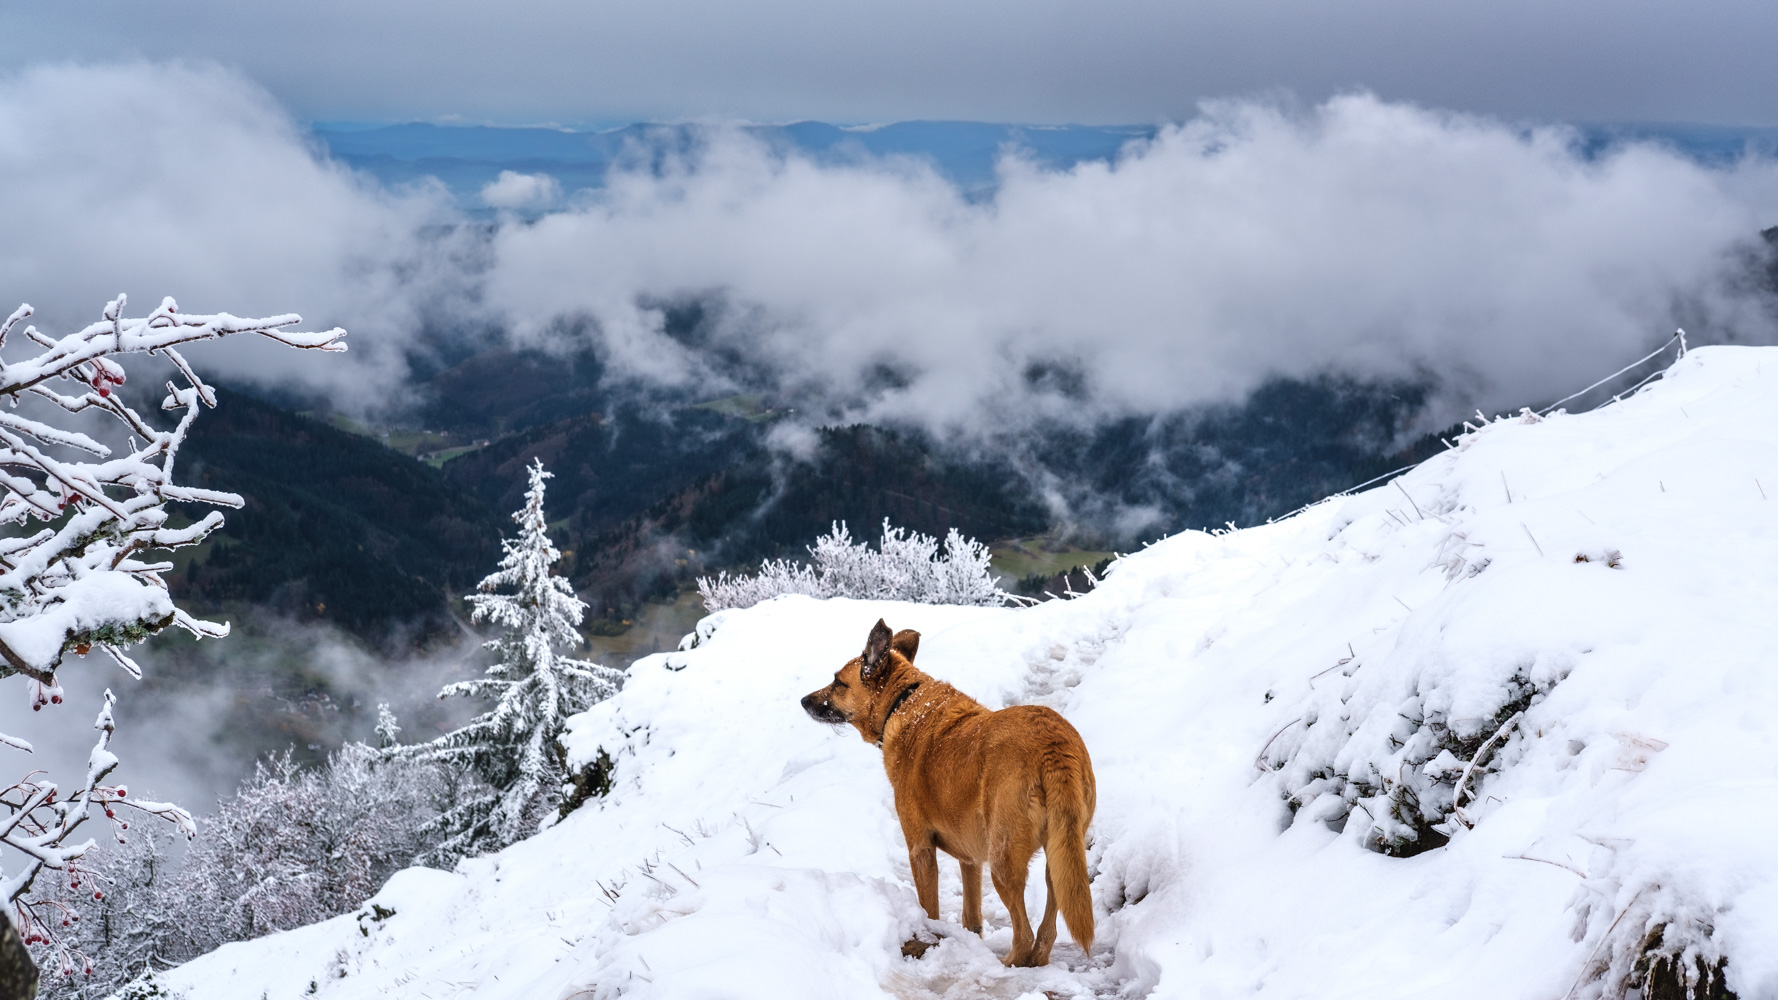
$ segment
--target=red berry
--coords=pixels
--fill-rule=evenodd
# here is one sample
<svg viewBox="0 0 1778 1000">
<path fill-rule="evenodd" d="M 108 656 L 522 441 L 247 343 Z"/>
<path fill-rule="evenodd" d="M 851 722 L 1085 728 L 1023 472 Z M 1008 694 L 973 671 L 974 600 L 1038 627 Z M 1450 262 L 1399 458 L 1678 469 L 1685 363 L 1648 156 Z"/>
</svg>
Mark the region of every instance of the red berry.
<svg viewBox="0 0 1778 1000">
<path fill-rule="evenodd" d="M 103 900 L 103 895 L 102 891 L 95 891 L 93 894 L 93 898 L 96 900 Z"/>
<path fill-rule="evenodd" d="M 51 695 L 51 702 L 55 704 L 61 704 L 63 700 L 62 696 L 59 694 Z"/>
</svg>

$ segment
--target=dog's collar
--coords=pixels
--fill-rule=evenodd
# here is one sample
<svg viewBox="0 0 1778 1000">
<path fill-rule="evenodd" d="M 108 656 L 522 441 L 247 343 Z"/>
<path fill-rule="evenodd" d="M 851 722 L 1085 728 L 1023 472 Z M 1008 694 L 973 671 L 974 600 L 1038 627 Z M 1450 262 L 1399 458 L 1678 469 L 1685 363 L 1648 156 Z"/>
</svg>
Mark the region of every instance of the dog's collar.
<svg viewBox="0 0 1778 1000">
<path fill-rule="evenodd" d="M 894 714 L 909 698 L 920 685 L 922 681 L 916 681 L 900 691 L 892 701 L 879 726 L 879 738 L 876 746 L 881 747 L 886 731 L 886 727 L 889 720 Z"/>
</svg>

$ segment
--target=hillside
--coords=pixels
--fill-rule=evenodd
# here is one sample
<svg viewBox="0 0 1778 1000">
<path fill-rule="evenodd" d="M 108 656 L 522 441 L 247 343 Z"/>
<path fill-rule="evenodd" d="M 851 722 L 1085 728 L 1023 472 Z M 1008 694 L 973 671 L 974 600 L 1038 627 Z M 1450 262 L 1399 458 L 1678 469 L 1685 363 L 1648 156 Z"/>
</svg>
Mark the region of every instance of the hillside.
<svg viewBox="0 0 1778 1000">
<path fill-rule="evenodd" d="M 172 579 L 175 597 L 199 611 L 239 604 L 259 606 L 299 620 L 323 619 L 376 645 L 397 632 L 412 636 L 447 627 L 450 600 L 465 592 L 495 563 L 504 518 L 430 467 L 370 439 L 298 415 L 242 393 L 218 390 L 219 406 L 195 423 L 180 460 L 190 485 L 240 493 L 247 502 L 243 509 L 226 511 L 226 528 L 197 554 L 180 554 L 181 570 Z"/>
<path fill-rule="evenodd" d="M 808 450 L 794 455 L 768 445 L 768 431 L 781 413 L 753 396 L 714 400 L 640 397 L 603 384 L 597 360 L 494 349 L 477 353 L 429 378 L 430 401 L 418 415 L 430 430 L 386 432 L 304 416 L 252 395 L 222 390 L 220 406 L 196 424 L 183 460 L 198 484 L 240 493 L 248 500 L 213 544 L 179 558 L 174 593 L 199 609 L 257 606 L 289 618 L 326 620 L 375 645 L 392 635 L 426 636 L 447 627 L 449 605 L 488 570 L 523 486 L 522 466 L 540 457 L 552 470 L 551 513 L 568 574 L 606 622 L 641 614 L 644 600 L 669 601 L 699 574 L 793 555 L 838 519 L 871 534 L 882 519 L 939 536 L 952 527 L 991 542 L 1034 536 L 1063 525 L 1102 546 L 1126 546 L 1180 527 L 1261 521 L 1437 449 L 1435 436 L 1398 451 L 1398 440 L 1423 407 L 1423 388 L 1331 380 L 1269 382 L 1242 403 L 1082 429 L 1045 427 L 1018 444 L 972 453 L 941 446 L 917 431 L 858 425 L 817 429 Z M 1133 509 L 1135 530 L 1111 528 Z"/>
<path fill-rule="evenodd" d="M 1652 974 L 1655 996 L 1681 996 L 1687 972 L 1707 996 L 1778 994 L 1778 861 L 1770 851 L 1778 681 L 1767 663 L 1778 640 L 1778 524 L 1767 496 L 1778 482 L 1778 349 L 1695 350 L 1643 393 L 1590 414 L 1496 420 L 1394 482 L 1246 531 L 1180 534 L 1117 562 L 1097 592 L 1020 611 L 786 599 L 704 620 L 695 648 L 638 660 L 623 693 L 576 720 L 569 740 L 575 759 L 614 758 L 614 790 L 528 841 L 450 872 L 404 871 L 361 913 L 217 951 L 166 976 L 195 1000 L 474 996 L 488 998 L 951 996 L 1597 997 Z M 987 893 L 987 941 L 919 917 L 878 751 L 852 734 L 811 723 L 796 703 L 856 651 L 877 617 L 924 632 L 919 665 L 993 704 L 1049 703 L 1075 722 L 1093 753 L 1100 793 L 1090 852 L 1101 938 L 1090 956 L 1061 941 L 1047 970 L 1000 968 L 1010 935 L 1000 903 Z M 943 939 L 922 960 L 902 959 L 898 945 L 923 928 Z M 941 861 L 941 905 L 947 920 L 959 912 L 955 866 Z"/>
<path fill-rule="evenodd" d="M 950 527 L 995 542 L 1060 530 L 1102 547 L 1129 547 L 1168 531 L 1233 522 L 1253 524 L 1427 455 L 1441 447 L 1434 434 L 1402 446 L 1426 405 L 1425 386 L 1333 378 L 1269 381 L 1241 402 L 1088 426 L 1054 423 L 1005 439 L 949 446 L 916 429 L 850 425 L 817 428 L 800 451 L 770 445 L 772 425 L 797 406 L 760 397 L 643 396 L 601 381 L 602 367 L 589 355 L 561 357 L 500 349 L 475 354 L 430 377 L 432 399 L 422 418 L 448 442 L 475 442 L 477 446 L 442 463 L 446 478 L 499 511 L 517 505 L 524 463 L 539 457 L 553 470 L 552 509 L 562 545 L 574 554 L 565 570 L 606 621 L 635 616 L 644 600 L 665 600 L 700 574 L 803 553 L 804 546 L 837 519 L 871 535 L 884 517 L 911 529 L 942 536 Z M 695 341 L 701 314 L 690 307 L 674 314 L 675 329 Z"/>
</svg>

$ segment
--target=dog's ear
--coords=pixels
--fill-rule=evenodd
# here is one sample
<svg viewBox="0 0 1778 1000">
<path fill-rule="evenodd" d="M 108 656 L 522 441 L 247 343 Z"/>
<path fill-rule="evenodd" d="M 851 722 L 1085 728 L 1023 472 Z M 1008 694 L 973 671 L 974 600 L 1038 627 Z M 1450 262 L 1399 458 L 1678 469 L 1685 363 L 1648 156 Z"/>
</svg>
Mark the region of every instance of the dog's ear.
<svg viewBox="0 0 1778 1000">
<path fill-rule="evenodd" d="M 873 683 L 879 679 L 888 666 L 892 639 L 892 632 L 883 620 L 879 619 L 869 635 L 862 657 L 861 679 L 867 683 Z"/>
<path fill-rule="evenodd" d="M 917 631 L 910 629 L 904 629 L 895 634 L 891 643 L 891 648 L 911 662 L 915 658 L 919 645 L 920 635 Z"/>
</svg>

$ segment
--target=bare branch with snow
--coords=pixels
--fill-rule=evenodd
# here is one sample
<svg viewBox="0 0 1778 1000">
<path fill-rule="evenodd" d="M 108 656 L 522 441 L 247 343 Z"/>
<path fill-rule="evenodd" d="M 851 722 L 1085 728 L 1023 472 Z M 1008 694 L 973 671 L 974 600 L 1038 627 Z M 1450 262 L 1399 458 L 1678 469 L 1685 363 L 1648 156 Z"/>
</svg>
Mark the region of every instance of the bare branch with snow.
<svg viewBox="0 0 1778 1000">
<path fill-rule="evenodd" d="M 183 528 L 169 525 L 168 500 L 237 507 L 244 501 L 234 494 L 177 486 L 174 462 L 201 405 L 215 406 L 215 395 L 176 350 L 178 345 L 249 333 L 302 349 L 344 351 L 344 331 L 292 332 L 295 314 L 248 320 L 227 314 L 185 315 L 170 297 L 145 318 L 125 318 L 122 295 L 107 305 L 99 322 L 56 340 L 27 325 L 19 336 L 38 351 L 0 367 L 0 521 L 0 676 L 25 675 L 35 709 L 63 701 L 56 673 L 68 651 L 84 656 L 96 647 L 136 678 L 141 670 L 123 650 L 174 624 L 202 637 L 226 636 L 228 626 L 196 620 L 173 605 L 163 575 L 173 563 L 142 558 L 145 553 L 199 544 L 224 522 L 215 510 Z M 27 943 L 46 946 L 68 975 L 87 960 L 63 944 L 58 930 L 78 919 L 68 893 L 101 891 L 84 878 L 83 860 L 95 842 L 73 839 L 95 805 L 102 809 L 120 843 L 128 823 L 116 817 L 121 805 L 171 823 L 189 837 L 195 830 L 190 815 L 177 805 L 129 800 L 124 786 L 105 783 L 120 763 L 110 749 L 113 696 L 108 690 L 95 725 L 100 731 L 83 783 L 69 796 L 39 770 L 0 791 L 0 841 L 25 859 L 16 873 L 0 872 L 0 897 Z M 162 430 L 126 404 L 116 390 L 127 382 L 119 356 L 156 353 L 171 362 L 186 384 L 167 383 L 161 409 L 176 414 L 171 427 Z M 26 397 L 47 401 L 66 414 L 103 413 L 121 421 L 130 436 L 130 452 L 123 456 L 90 435 L 15 411 Z M 0 350 L 32 311 L 27 304 L 0 323 Z M 30 753 L 24 740 L 0 736 L 0 743 Z M 60 874 L 50 891 L 41 891 L 44 871 Z"/>
</svg>

